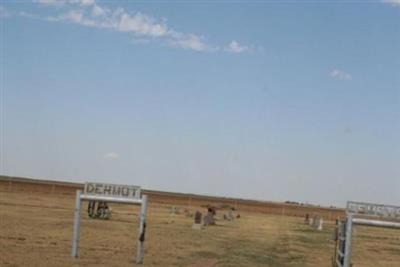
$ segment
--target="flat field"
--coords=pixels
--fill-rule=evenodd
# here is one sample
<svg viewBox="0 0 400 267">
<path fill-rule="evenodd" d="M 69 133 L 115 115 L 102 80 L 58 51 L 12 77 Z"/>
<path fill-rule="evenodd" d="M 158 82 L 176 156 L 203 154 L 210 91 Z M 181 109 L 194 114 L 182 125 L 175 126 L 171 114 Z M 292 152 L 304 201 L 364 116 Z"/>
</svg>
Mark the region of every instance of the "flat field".
<svg viewBox="0 0 400 267">
<path fill-rule="evenodd" d="M 304 224 L 302 218 L 245 211 L 239 211 L 242 218 L 232 221 L 217 221 L 218 225 L 199 230 L 191 230 L 193 219 L 182 214 L 171 214 L 171 207 L 174 203 L 152 203 L 150 199 L 145 247 L 145 266 L 188 266 L 199 267 L 274 266 L 278 267 L 293 266 L 331 266 L 331 258 L 333 251 L 332 231 L 334 226 L 332 221 L 325 221 L 324 231 L 317 231 Z M 0 266 L 39 266 L 43 267 L 66 266 L 135 266 L 136 242 L 138 235 L 138 216 L 139 208 L 134 206 L 111 204 L 113 215 L 110 220 L 90 220 L 85 212 L 86 202 L 82 214 L 80 253 L 80 259 L 71 259 L 71 248 L 74 202 L 74 195 L 24 191 L 10 191 L 0 186 Z M 353 259 L 354 267 L 360 266 L 400 266 L 400 231 L 360 227 L 356 227 L 354 240 Z M 193 212 L 197 210 L 205 212 L 204 208 L 193 206 L 180 206 L 181 209 L 187 208 Z"/>
</svg>

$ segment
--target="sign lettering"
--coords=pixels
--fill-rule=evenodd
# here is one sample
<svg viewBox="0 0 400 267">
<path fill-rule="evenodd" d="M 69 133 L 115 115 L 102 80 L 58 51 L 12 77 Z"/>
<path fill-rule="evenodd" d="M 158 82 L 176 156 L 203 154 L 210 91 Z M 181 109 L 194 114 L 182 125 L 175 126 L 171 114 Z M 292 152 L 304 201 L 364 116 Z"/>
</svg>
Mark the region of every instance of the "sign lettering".
<svg viewBox="0 0 400 267">
<path fill-rule="evenodd" d="M 122 198 L 126 198 L 139 199 L 140 197 L 141 192 L 141 188 L 137 186 L 121 185 L 108 184 L 98 183 L 91 183 L 87 182 L 86 184 L 85 182 L 84 194 L 91 195 L 105 196 Z"/>
<path fill-rule="evenodd" d="M 399 219 L 400 221 L 400 207 L 389 205 L 375 204 L 349 201 L 347 204 L 347 212 L 356 214 L 374 216 L 391 219 Z"/>
</svg>

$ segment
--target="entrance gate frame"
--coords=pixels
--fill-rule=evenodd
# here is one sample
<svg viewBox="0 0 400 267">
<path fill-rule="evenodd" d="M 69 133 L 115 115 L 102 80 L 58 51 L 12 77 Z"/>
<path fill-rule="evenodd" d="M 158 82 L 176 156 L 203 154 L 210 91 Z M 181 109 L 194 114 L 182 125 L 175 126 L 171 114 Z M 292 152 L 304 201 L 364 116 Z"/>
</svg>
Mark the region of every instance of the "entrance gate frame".
<svg viewBox="0 0 400 267">
<path fill-rule="evenodd" d="M 360 225 L 396 229 L 400 229 L 400 207 L 389 205 L 384 205 L 378 204 L 348 201 L 346 211 L 346 218 L 344 221 L 340 221 L 338 225 L 338 235 L 337 237 L 338 241 L 334 261 L 334 266 L 339 267 L 351 267 L 352 265 L 351 261 L 352 249 L 352 236 L 354 225 Z M 383 220 L 377 220 L 379 219 L 385 219 Z"/>
<path fill-rule="evenodd" d="M 72 250 L 71 254 L 73 258 L 78 258 L 79 256 L 80 229 L 82 203 L 84 200 L 93 201 L 101 201 L 113 203 L 118 203 L 140 205 L 141 207 L 140 212 L 139 235 L 137 246 L 136 264 L 143 264 L 144 256 L 144 246 L 146 226 L 147 216 L 148 196 L 143 194 L 141 198 L 130 198 L 118 196 L 111 196 L 91 194 L 86 193 L 86 185 L 85 188 L 85 193 L 82 193 L 82 190 L 77 190 L 76 195 L 76 201 L 74 213 L 74 224 L 73 235 Z M 138 192 L 134 195 L 140 197 L 140 187 L 135 187 Z"/>
</svg>

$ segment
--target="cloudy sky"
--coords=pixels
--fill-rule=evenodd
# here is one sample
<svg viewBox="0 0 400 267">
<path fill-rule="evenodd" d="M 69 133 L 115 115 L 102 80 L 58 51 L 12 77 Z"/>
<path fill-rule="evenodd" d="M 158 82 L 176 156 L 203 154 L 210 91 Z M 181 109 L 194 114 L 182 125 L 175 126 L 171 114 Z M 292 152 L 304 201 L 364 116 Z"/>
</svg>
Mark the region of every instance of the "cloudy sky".
<svg viewBox="0 0 400 267">
<path fill-rule="evenodd" d="M 32 1 L 0 1 L 1 43 L 1 174 L 71 181 L 98 181 L 138 185 L 152 189 L 281 201 L 289 200 L 329 205 L 343 205 L 348 199 L 400 205 L 400 0 L 339 2 L 291 1 L 232 1 L 173 1 L 169 3 L 161 1 L 36 0 Z"/>
</svg>

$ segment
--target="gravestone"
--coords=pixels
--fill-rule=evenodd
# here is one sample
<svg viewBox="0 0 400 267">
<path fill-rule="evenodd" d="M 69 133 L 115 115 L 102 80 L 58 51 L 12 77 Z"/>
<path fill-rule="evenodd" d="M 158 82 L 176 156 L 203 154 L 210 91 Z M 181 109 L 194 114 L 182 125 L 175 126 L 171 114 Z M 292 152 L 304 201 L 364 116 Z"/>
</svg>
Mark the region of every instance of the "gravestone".
<svg viewBox="0 0 400 267">
<path fill-rule="evenodd" d="M 310 226 L 311 226 L 316 229 L 321 231 L 323 228 L 323 218 L 321 216 L 317 215 L 312 218 L 310 218 Z"/>
<path fill-rule="evenodd" d="M 202 228 L 202 213 L 198 211 L 196 211 L 194 218 L 194 224 L 192 225 L 192 229 L 199 230 L 203 229 Z"/>
<path fill-rule="evenodd" d="M 319 221 L 318 228 L 316 228 L 320 231 L 324 230 L 323 229 L 323 218 L 320 218 Z"/>
<path fill-rule="evenodd" d="M 318 224 L 319 217 L 318 216 L 314 216 L 313 218 L 313 222 L 311 226 L 314 228 L 317 228 Z"/>
<path fill-rule="evenodd" d="M 235 216 L 234 215 L 233 210 L 230 210 L 228 213 L 228 219 L 230 220 L 234 220 Z"/>
<path fill-rule="evenodd" d="M 196 211 L 194 219 L 194 223 L 197 224 L 201 224 L 202 220 L 202 213 L 198 211 Z"/>
<path fill-rule="evenodd" d="M 215 225 L 215 220 L 213 212 L 209 211 L 208 212 L 204 217 L 204 226 Z"/>
<path fill-rule="evenodd" d="M 310 217 L 308 213 L 305 215 L 305 221 L 304 219 L 305 224 L 309 224 Z"/>
</svg>

